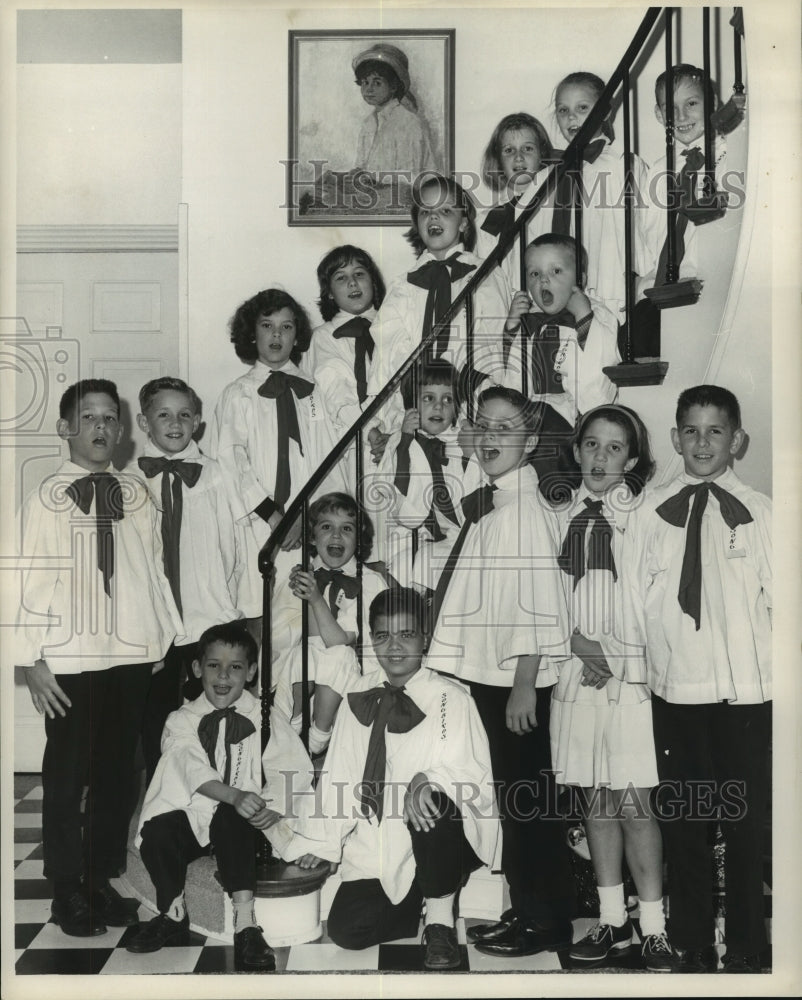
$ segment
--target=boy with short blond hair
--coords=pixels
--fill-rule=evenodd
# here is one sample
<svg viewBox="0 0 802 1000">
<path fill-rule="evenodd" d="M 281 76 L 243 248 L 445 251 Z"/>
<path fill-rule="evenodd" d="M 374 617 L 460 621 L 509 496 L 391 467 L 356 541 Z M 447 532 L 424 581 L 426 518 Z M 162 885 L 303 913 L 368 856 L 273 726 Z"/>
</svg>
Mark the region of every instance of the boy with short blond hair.
<svg viewBox="0 0 802 1000">
<path fill-rule="evenodd" d="M 152 778 L 159 755 L 162 730 L 167 716 L 182 705 L 182 678 L 186 681 L 185 692 L 192 699 L 200 693 L 200 686 L 192 674 L 191 664 L 196 658 L 195 642 L 207 627 L 241 619 L 244 615 L 237 607 L 238 578 L 241 574 L 235 538 L 234 521 L 220 464 L 201 453 L 194 437 L 201 420 L 201 402 L 196 393 L 181 379 L 162 376 L 145 384 L 139 394 L 138 428 L 147 435 L 144 453 L 137 463 L 158 512 L 165 572 L 184 623 L 185 635 L 166 652 L 164 667 L 153 676 L 143 723 L 143 747 L 148 781 Z"/>
</svg>

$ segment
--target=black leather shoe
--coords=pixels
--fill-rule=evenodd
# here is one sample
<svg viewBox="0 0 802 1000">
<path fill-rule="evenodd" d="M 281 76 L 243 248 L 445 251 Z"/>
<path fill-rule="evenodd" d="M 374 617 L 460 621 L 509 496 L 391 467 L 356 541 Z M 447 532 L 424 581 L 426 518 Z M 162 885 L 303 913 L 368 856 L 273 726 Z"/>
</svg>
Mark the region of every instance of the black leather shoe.
<svg viewBox="0 0 802 1000">
<path fill-rule="evenodd" d="M 275 955 L 272 949 L 263 937 L 262 928 L 257 926 L 250 926 L 234 934 L 234 954 L 236 971 L 253 971 L 266 972 L 275 970 L 276 964 Z"/>
<path fill-rule="evenodd" d="M 727 974 L 759 974 L 762 970 L 762 962 L 760 954 L 745 955 L 739 952 L 730 952 L 729 949 L 723 958 L 723 967 L 720 972 Z"/>
<path fill-rule="evenodd" d="M 103 922 L 99 913 L 91 910 L 82 891 L 76 890 L 66 897 L 52 900 L 51 913 L 53 920 L 65 934 L 78 937 L 89 937 L 101 935 L 107 933 L 107 927 Z"/>
<path fill-rule="evenodd" d="M 535 928 L 517 919 L 507 933 L 496 937 L 493 941 L 485 940 L 476 944 L 477 950 L 486 954 L 513 957 L 533 955 L 545 951 L 554 951 L 569 948 L 572 943 L 573 933 L 572 924 L 568 922 L 549 928 Z"/>
<path fill-rule="evenodd" d="M 100 917 L 107 926 L 114 927 L 123 927 L 136 925 L 139 921 L 137 915 L 138 904 L 136 900 L 124 897 L 106 880 L 99 882 L 93 882 L 91 891 L 86 887 L 85 889 L 89 905 L 94 914 Z"/>
<path fill-rule="evenodd" d="M 510 909 L 502 913 L 498 921 L 491 923 L 486 923 L 475 925 L 466 929 L 466 938 L 469 943 L 478 943 L 481 941 L 490 941 L 506 934 L 510 928 L 517 920 L 513 910 Z"/>
<path fill-rule="evenodd" d="M 139 931 L 126 945 L 126 951 L 138 954 L 151 953 L 159 950 L 167 944 L 176 945 L 189 943 L 189 921 L 187 913 L 181 921 L 174 921 L 165 914 L 160 914 L 142 925 Z"/>
<path fill-rule="evenodd" d="M 422 942 L 425 946 L 424 968 L 434 971 L 441 971 L 455 969 L 460 966 L 461 960 L 458 943 L 456 929 L 442 924 L 432 923 L 424 927 Z"/>
<path fill-rule="evenodd" d="M 698 950 L 674 948 L 673 972 L 683 974 L 700 974 L 711 973 L 717 971 L 718 959 L 717 954 L 713 946 Z"/>
</svg>

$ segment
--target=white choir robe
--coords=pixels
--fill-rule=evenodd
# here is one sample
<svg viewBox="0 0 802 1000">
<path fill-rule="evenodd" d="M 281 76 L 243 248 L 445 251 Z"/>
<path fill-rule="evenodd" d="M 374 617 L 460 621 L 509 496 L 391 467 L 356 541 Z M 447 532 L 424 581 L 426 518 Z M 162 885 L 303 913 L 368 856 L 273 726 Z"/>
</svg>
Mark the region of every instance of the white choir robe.
<svg viewBox="0 0 802 1000">
<path fill-rule="evenodd" d="M 270 526 L 254 511 L 263 501 L 274 496 L 276 479 L 278 426 L 276 401 L 259 395 L 258 390 L 274 370 L 258 360 L 248 372 L 225 387 L 217 403 L 210 429 L 209 452 L 220 464 L 229 489 L 229 497 L 246 563 L 239 590 L 238 606 L 247 617 L 260 617 L 262 612 L 262 578 L 258 570 L 258 553 L 271 534 Z M 300 432 L 301 448 L 293 438 L 289 440 L 289 462 L 291 486 L 287 507 L 333 447 L 334 437 L 320 393 L 315 388 L 309 396 L 302 398 L 293 397 Z M 334 490 L 342 490 L 346 487 L 340 465 L 336 465 L 315 495 Z M 279 370 L 314 383 L 313 377 L 305 370 L 288 361 Z"/>
<path fill-rule="evenodd" d="M 461 500 L 478 484 L 477 465 L 471 461 L 464 470 L 462 450 L 457 440 L 457 428 L 450 428 L 438 437 L 445 443 L 447 464 L 443 469 L 443 476 L 457 519 L 456 524 L 434 507 L 435 518 L 446 539 L 436 543 L 423 525 L 432 507 L 433 476 L 426 455 L 414 437 L 409 446 L 409 485 L 406 495 L 396 487 L 397 453 L 402 433 L 396 430 L 389 440 L 376 472 L 367 474 L 365 496 L 374 499 L 378 508 L 385 513 L 385 529 L 378 552 L 392 574 L 404 587 L 413 582 L 435 588 L 426 579 L 429 560 L 423 552 L 431 547 L 447 557 L 463 522 Z M 413 571 L 413 531 L 418 528 L 418 557 L 415 561 L 421 572 Z"/>
<path fill-rule="evenodd" d="M 362 318 L 372 323 L 377 313 L 373 307 L 357 317 L 341 310 L 330 320 L 315 328 L 304 366 L 312 373 L 322 396 L 328 417 L 334 425 L 337 438 L 349 429 L 362 413 L 358 396 L 355 372 L 355 339 L 350 337 L 335 338 L 334 334 L 340 327 L 356 318 Z M 366 374 L 371 359 L 366 356 Z"/>
<path fill-rule="evenodd" d="M 292 683 L 301 683 L 302 631 L 302 614 L 303 602 L 292 593 L 288 573 L 276 582 L 271 609 L 272 618 L 271 645 L 274 658 L 271 683 L 277 689 L 276 704 L 289 719 L 292 709 Z M 359 665 L 352 646 L 325 647 L 321 638 L 313 636 L 309 639 L 308 676 L 310 680 L 327 684 L 338 690 L 349 672 L 359 673 Z M 363 671 L 367 672 L 378 667 L 369 640 L 368 613 L 371 601 L 390 585 L 382 574 L 363 564 L 362 571 L 362 614 Z M 338 614 L 337 622 L 347 632 L 358 635 L 357 598 L 348 598 L 341 589 L 337 599 Z M 348 576 L 356 577 L 356 559 L 352 558 L 341 569 Z M 318 554 L 312 560 L 312 572 L 324 565 Z M 322 593 L 327 604 L 332 583 Z"/>
<path fill-rule="evenodd" d="M 406 272 L 393 279 L 372 326 L 372 334 L 376 345 L 368 376 L 368 402 L 377 395 L 413 351 L 421 342 L 428 290 L 409 283 Z M 511 296 L 505 277 L 495 268 L 480 285 L 474 296 L 474 368 L 498 380 L 504 369 L 503 348 L 503 328 L 508 312 Z M 460 372 L 467 360 L 467 335 L 463 308 L 451 325 L 448 348 L 443 356 Z M 400 390 L 389 399 L 380 412 L 380 419 L 371 424 L 388 433 L 401 428 L 404 411 Z M 461 243 L 453 247 L 446 256 L 457 251 L 459 261 L 479 267 L 481 259 L 463 249 Z M 452 302 L 473 276 L 473 271 L 450 284 Z M 435 259 L 428 251 L 419 256 L 414 271 Z"/>
<path fill-rule="evenodd" d="M 423 666 L 405 685 L 405 691 L 426 716 L 417 726 L 404 734 L 385 732 L 386 765 L 382 823 L 371 813 L 369 821 L 362 814 L 357 790 L 362 782 L 371 729 L 357 721 L 346 698 L 339 710 L 315 803 L 303 799 L 293 841 L 283 850 L 282 857 L 290 862 L 309 852 L 325 860 L 341 863 L 340 873 L 343 881 L 378 878 L 392 904 L 400 903 L 412 886 L 416 870 L 410 835 L 403 820 L 403 798 L 410 781 L 418 773 L 424 773 L 430 782 L 447 794 L 462 812 L 465 834 L 480 860 L 492 868 L 500 864 L 501 833 L 497 815 L 487 737 L 472 698 L 463 686 Z M 353 690 L 362 691 L 381 685 L 387 677 L 380 669 L 361 678 Z"/>
<path fill-rule="evenodd" d="M 530 465 L 501 475 L 495 482 L 494 509 L 470 528 L 440 609 L 426 660 L 430 667 L 456 676 L 463 681 L 511 688 L 519 656 L 538 655 L 542 657 L 537 678 L 538 688 L 556 683 L 561 662 L 570 657 L 570 634 L 567 609 L 558 565 L 559 537 L 556 516 L 539 493 L 537 475 Z"/>
<path fill-rule="evenodd" d="M 44 658 L 54 675 L 106 669 L 117 665 L 160 661 L 174 639 L 183 639 L 183 625 L 163 569 L 162 544 L 156 510 L 139 476 L 109 468 L 120 484 L 124 508 L 123 519 L 111 523 L 114 542 L 114 571 L 110 581 L 111 597 L 106 594 L 96 555 L 96 499 L 85 515 L 65 493 L 70 483 L 89 475 L 87 470 L 67 460 L 26 499 L 18 516 L 23 566 L 15 625 L 9 643 L 9 662 L 23 666 Z"/>
<path fill-rule="evenodd" d="M 589 295 L 593 316 L 584 347 L 579 346 L 576 329 L 566 326 L 559 326 L 560 339 L 554 362 L 554 371 L 561 376 L 564 393 L 532 393 L 530 338 L 525 338 L 526 369 L 528 374 L 527 387 L 529 398 L 547 403 L 571 424 L 575 423 L 578 414 L 587 412 L 594 407 L 614 402 L 617 396 L 617 386 L 602 372 L 604 367 L 617 364 L 621 360 L 617 340 L 617 323 L 614 316 L 598 299 Z M 522 326 L 514 337 L 507 357 L 503 385 L 522 392 Z"/>
<path fill-rule="evenodd" d="M 237 605 L 238 581 L 244 570 L 244 565 L 238 556 L 233 517 L 222 470 L 219 463 L 202 454 L 196 442 L 192 441 L 184 450 L 176 454 L 165 455 L 149 438 L 144 449 L 145 456 L 200 464 L 202 472 L 193 488 L 182 482 L 182 515 L 179 548 L 181 609 L 186 635 L 180 645 L 196 642 L 204 631 L 213 625 L 234 621 L 243 617 Z M 131 469 L 142 478 L 159 513 L 159 531 L 162 517 L 162 472 L 149 479 L 135 464 Z"/>
<path fill-rule="evenodd" d="M 660 255 L 667 238 L 668 175 L 666 157 L 662 155 L 649 170 L 644 200 L 646 207 L 640 213 L 642 224 L 640 236 L 644 264 L 638 286 L 641 296 L 644 289 L 654 287 Z M 701 277 L 710 272 L 716 263 L 714 259 L 704 261 L 699 258 L 698 235 L 696 223 L 689 221 L 684 233 L 684 252 L 679 269 L 679 279 Z M 716 136 L 714 147 L 714 175 L 719 191 L 727 163 L 727 139 L 723 136 Z M 681 151 L 698 146 L 703 153 L 705 139 L 703 135 L 688 148 L 677 142 L 675 146 L 675 172 L 680 173 L 686 161 Z M 698 198 L 703 192 L 704 166 L 697 173 L 695 193 Z"/>
<path fill-rule="evenodd" d="M 571 520 L 586 510 L 584 499 L 602 500 L 602 512 L 612 529 L 611 548 L 618 581 L 611 570 L 587 567 L 592 534 L 590 524 L 585 533 L 585 573 L 577 583 L 571 574 L 561 573 L 571 624 L 585 638 L 599 643 L 612 674 L 602 689 L 582 685 L 584 664 L 576 654 L 562 666 L 552 698 L 550 731 L 553 763 L 559 782 L 591 787 L 607 784 L 614 788 L 654 786 L 657 780 L 652 723 L 643 645 L 627 641 L 622 621 L 621 551 L 630 514 L 642 501 L 622 482 L 600 497 L 591 493 L 583 483 L 567 504 L 557 510 L 561 539 L 565 540 Z"/>
<path fill-rule="evenodd" d="M 355 370 L 355 340 L 349 337 L 337 338 L 333 335 L 338 328 L 356 317 L 341 310 L 331 320 L 314 329 L 311 343 L 305 359 L 305 367 L 314 374 L 315 381 L 322 395 L 327 414 L 332 424 L 335 438 L 340 440 L 361 415 L 362 411 L 357 389 Z M 356 464 L 353 449 L 349 449 L 341 462 L 348 487 L 347 492 L 356 495 Z M 376 315 L 376 310 L 371 308 L 359 316 L 372 323 Z M 369 446 L 365 442 L 363 468 L 370 467 Z M 370 365 L 370 358 L 366 355 L 366 375 Z"/>
<path fill-rule="evenodd" d="M 588 256 L 588 270 L 585 288 L 587 293 L 597 297 L 613 314 L 617 323 L 624 321 L 623 309 L 625 302 L 625 178 L 623 150 L 605 140 L 605 148 L 593 163 L 582 162 L 582 177 L 584 192 L 582 219 L 582 242 Z M 639 194 L 647 190 L 647 167 L 637 155 L 632 154 L 633 190 L 633 269 L 640 274 L 645 264 L 639 253 L 644 241 L 638 234 L 643 224 L 644 208 L 645 198 L 639 198 Z M 575 219 L 572 211 L 571 216 L 570 235 L 575 236 Z"/>
<path fill-rule="evenodd" d="M 527 246 L 537 237 L 552 232 L 553 194 L 544 200 L 526 224 L 526 234 L 525 241 Z M 520 247 L 520 236 L 516 235 L 511 248 L 501 263 L 500 268 L 511 290 L 526 288 L 521 282 Z M 552 167 L 547 166 L 540 169 L 523 191 L 514 209 L 514 218 L 516 222 L 524 210 L 531 203 Z M 481 228 L 490 211 L 488 208 L 477 220 L 477 239 L 476 254 L 482 258 L 487 258 L 498 244 L 499 236 L 488 233 Z M 504 197 L 498 204 L 502 205 L 512 199 Z"/>
<path fill-rule="evenodd" d="M 665 701 L 681 704 L 706 704 L 727 701 L 742 705 L 764 703 L 772 698 L 771 635 L 772 579 L 771 499 L 743 483 L 730 468 L 714 482 L 742 502 L 752 515 L 752 522 L 730 529 L 723 520 L 716 497 L 710 492 L 702 519 L 701 536 L 702 591 L 700 629 L 680 607 L 677 596 L 686 540 L 686 529 L 670 525 L 654 509 L 687 485 L 701 482 L 683 472 L 669 484 L 650 490 L 643 505 L 631 515 L 625 539 L 621 577 L 624 585 L 624 619 L 628 638 L 646 645 L 647 679 L 650 689 Z"/>
<path fill-rule="evenodd" d="M 135 844 L 140 847 L 143 826 L 149 819 L 173 811 L 183 811 L 200 846 L 208 846 L 210 824 L 219 802 L 197 791 L 207 781 L 223 781 L 226 761 L 225 722 L 220 723 L 213 767 L 198 737 L 198 728 L 203 717 L 216 710 L 204 693 L 168 716 L 162 737 L 162 755 L 147 790 L 139 820 Z M 244 792 L 252 792 L 263 797 L 269 808 L 285 817 L 263 833 L 278 851 L 290 840 L 292 819 L 296 804 L 293 796 L 306 794 L 311 788 L 311 763 L 298 736 L 280 714 L 270 710 L 270 738 L 263 755 L 261 751 L 261 702 L 245 689 L 234 705 L 237 711 L 253 723 L 255 731 L 239 743 L 230 744 L 231 762 L 229 785 Z"/>
</svg>

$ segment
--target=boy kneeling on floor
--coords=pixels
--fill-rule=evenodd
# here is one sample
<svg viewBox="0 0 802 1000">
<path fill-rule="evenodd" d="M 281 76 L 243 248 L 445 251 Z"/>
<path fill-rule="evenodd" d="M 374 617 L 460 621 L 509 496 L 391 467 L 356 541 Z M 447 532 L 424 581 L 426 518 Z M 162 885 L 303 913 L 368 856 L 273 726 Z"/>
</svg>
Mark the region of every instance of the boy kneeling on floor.
<svg viewBox="0 0 802 1000">
<path fill-rule="evenodd" d="M 335 723 L 315 812 L 299 819 L 293 839 L 281 854 L 307 868 L 325 861 L 342 864 L 342 879 L 328 915 L 328 935 L 339 947 L 355 949 L 417 935 L 422 903 L 425 899 L 424 968 L 432 970 L 456 969 L 461 963 L 455 927 L 458 891 L 473 870 L 494 860 L 500 841 L 487 739 L 472 699 L 464 686 L 421 665 L 428 637 L 425 602 L 414 590 L 393 588 L 376 595 L 369 608 L 371 642 L 381 668 L 358 679 L 343 702 Z"/>
<path fill-rule="evenodd" d="M 203 694 L 167 717 L 162 740 L 162 755 L 145 797 L 137 840 L 143 862 L 154 884 L 159 915 L 143 925 L 126 947 L 129 952 L 147 953 L 188 941 L 189 921 L 184 896 L 187 866 L 213 846 L 221 883 L 233 900 L 235 965 L 237 971 L 273 971 L 276 959 L 255 921 L 256 850 L 261 831 L 276 847 L 290 835 L 280 813 L 269 808 L 262 785 L 261 704 L 245 687 L 256 676 L 258 654 L 256 643 L 242 624 L 236 622 L 210 627 L 200 638 L 193 672 L 203 685 Z M 269 778 L 268 753 L 277 753 L 286 766 L 309 766 L 298 738 L 281 717 L 271 712 L 271 739 L 265 754 L 265 770 Z M 293 760 L 295 744 L 301 756 Z"/>
</svg>

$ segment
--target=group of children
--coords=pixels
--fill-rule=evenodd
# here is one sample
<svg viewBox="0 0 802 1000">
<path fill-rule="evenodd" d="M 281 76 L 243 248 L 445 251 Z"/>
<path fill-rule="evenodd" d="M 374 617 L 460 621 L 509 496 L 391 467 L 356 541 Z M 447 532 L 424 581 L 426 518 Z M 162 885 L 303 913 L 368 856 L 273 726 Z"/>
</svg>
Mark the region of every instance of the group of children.
<svg viewBox="0 0 802 1000">
<path fill-rule="evenodd" d="M 205 453 L 196 444 L 201 402 L 184 381 L 164 377 L 142 387 L 138 423 L 149 441 L 135 468 L 110 472 L 111 456 L 123 433 L 117 389 L 104 379 L 80 382 L 63 395 L 58 426 L 71 457 L 22 508 L 24 573 L 17 651 L 36 708 L 46 716 L 43 819 L 45 874 L 53 883 L 52 917 L 68 935 L 89 936 L 137 919 L 108 880 L 123 871 L 140 734 L 149 778 L 137 839 L 156 890 L 159 914 L 132 937 L 128 950 L 148 953 L 189 933 L 183 886 L 187 864 L 213 844 L 224 889 L 233 897 L 237 968 L 269 971 L 275 960 L 253 917 L 254 842 L 265 835 L 278 856 L 306 867 L 340 863 L 342 880 L 329 915 L 329 935 L 341 947 L 356 948 L 416 933 L 425 901 L 425 968 L 454 969 L 460 962 L 455 927 L 460 887 L 481 863 L 502 869 L 512 905 L 495 923 L 470 927 L 468 939 L 486 954 L 516 956 L 566 948 L 577 963 L 597 963 L 631 948 L 633 930 L 624 900 L 624 860 L 639 892 L 643 963 L 651 971 L 710 971 L 715 965 L 707 829 L 718 818 L 726 834 L 727 969 L 754 972 L 766 945 L 760 877 L 770 738 L 770 504 L 729 468 L 744 439 L 737 400 L 723 387 L 697 386 L 681 394 L 671 438 L 685 468 L 676 481 L 650 491 L 653 464 L 647 430 L 638 414 L 621 404 L 602 368 L 615 360 L 622 262 L 613 265 L 614 230 L 622 213 L 585 212 L 584 235 L 594 252 L 576 246 L 557 190 L 553 211 L 534 213 L 524 260 L 527 288 L 513 294 L 508 259 L 476 288 L 471 338 L 463 312 L 443 328 L 365 427 L 364 478 L 357 484 L 355 444 L 331 470 L 307 510 L 312 564 L 298 563 L 301 518 L 287 530 L 276 558 L 271 633 L 262 640 L 260 550 L 312 473 L 444 315 L 501 233 L 538 185 L 545 132 L 536 120 L 518 114 L 499 123 L 485 157 L 486 172 L 511 198 L 478 228 L 473 200 L 453 179 L 428 175 L 416 188 L 408 236 L 418 264 L 386 286 L 373 259 L 359 247 L 338 246 L 318 266 L 322 324 L 313 331 L 305 310 L 286 292 L 268 288 L 241 305 L 231 323 L 231 342 L 250 369 L 219 395 Z M 585 938 L 571 941 L 576 901 L 557 793 L 576 788 L 599 890 L 600 922 Z M 562 134 L 570 142 L 601 92 L 589 74 L 571 74 L 556 90 L 556 113 Z M 698 112 L 689 106 L 702 78 L 675 68 L 675 136 L 682 142 L 698 139 Z M 259 705 L 246 687 L 256 678 L 260 642 L 275 691 L 268 746 L 261 753 Z M 278 772 L 297 774 L 297 792 L 315 781 L 316 809 L 275 787 Z M 299 738 L 304 697 L 313 699 L 308 745 L 317 773 Z M 663 912 L 663 848 L 669 871 L 670 933 Z M 612 156 L 606 129 L 591 166 Z"/>
</svg>

